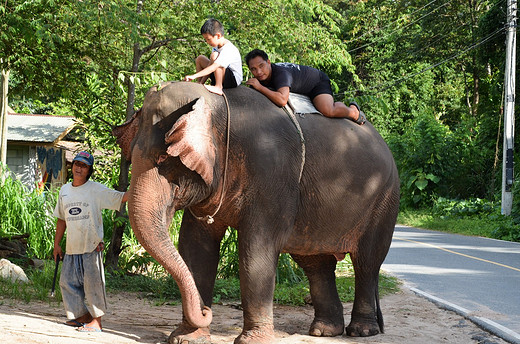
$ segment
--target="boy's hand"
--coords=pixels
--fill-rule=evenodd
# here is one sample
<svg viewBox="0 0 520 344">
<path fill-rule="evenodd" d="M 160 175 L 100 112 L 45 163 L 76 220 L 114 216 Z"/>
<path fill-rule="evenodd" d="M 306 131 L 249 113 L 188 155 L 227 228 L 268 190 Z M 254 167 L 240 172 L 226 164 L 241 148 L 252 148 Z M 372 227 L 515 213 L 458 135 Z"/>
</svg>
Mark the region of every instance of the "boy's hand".
<svg viewBox="0 0 520 344">
<path fill-rule="evenodd" d="M 195 79 L 193 76 L 194 75 L 189 75 L 185 76 L 184 82 L 185 81 L 191 81 Z"/>
</svg>

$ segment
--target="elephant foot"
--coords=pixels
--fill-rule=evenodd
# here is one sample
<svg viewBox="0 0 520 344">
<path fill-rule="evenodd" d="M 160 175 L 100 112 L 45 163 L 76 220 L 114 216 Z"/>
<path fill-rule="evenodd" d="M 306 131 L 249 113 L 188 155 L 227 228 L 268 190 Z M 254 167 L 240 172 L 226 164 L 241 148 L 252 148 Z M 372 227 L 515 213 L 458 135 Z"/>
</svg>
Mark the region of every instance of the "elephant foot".
<svg viewBox="0 0 520 344">
<path fill-rule="evenodd" d="M 335 323 L 328 321 L 321 320 L 315 319 L 311 325 L 309 331 L 309 335 L 319 337 L 332 337 L 342 335 L 344 330 L 344 322 L 339 323 Z"/>
<path fill-rule="evenodd" d="M 379 326 L 376 321 L 364 321 L 366 322 L 356 321 L 352 320 L 350 324 L 346 328 L 346 335 L 354 337 L 366 337 L 376 335 L 380 333 Z"/>
<path fill-rule="evenodd" d="M 256 327 L 250 330 L 243 330 L 241 334 L 234 340 L 234 344 L 269 344 L 275 342 L 274 329 L 273 324 L 268 326 Z"/>
<path fill-rule="evenodd" d="M 210 335 L 210 331 L 209 327 L 205 328 L 196 328 L 189 325 L 183 322 L 178 328 L 171 333 L 168 339 L 168 344 L 211 344 Z"/>
</svg>

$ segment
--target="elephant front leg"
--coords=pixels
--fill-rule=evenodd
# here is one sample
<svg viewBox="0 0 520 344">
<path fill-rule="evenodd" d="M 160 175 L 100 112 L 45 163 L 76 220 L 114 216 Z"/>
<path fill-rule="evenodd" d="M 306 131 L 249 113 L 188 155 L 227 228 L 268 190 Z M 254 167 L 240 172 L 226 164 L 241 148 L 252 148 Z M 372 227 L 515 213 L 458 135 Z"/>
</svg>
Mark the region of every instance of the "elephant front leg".
<svg viewBox="0 0 520 344">
<path fill-rule="evenodd" d="M 227 227 L 225 226 L 213 226 L 210 231 L 198 221 L 187 211 L 184 214 L 179 236 L 179 252 L 189 268 L 193 276 L 197 288 L 202 299 L 202 304 L 211 308 L 214 285 L 216 277 L 219 258 L 220 241 Z M 168 344 L 200 344 L 211 343 L 210 338 L 210 327 L 197 328 L 191 325 L 183 315 L 182 322 L 171 334 L 168 340 Z"/>
<path fill-rule="evenodd" d="M 235 344 L 264 344 L 273 343 L 275 339 L 274 333 L 273 316 L 273 298 L 274 292 L 276 271 L 279 252 L 272 248 L 268 247 L 267 243 L 256 247 L 251 247 L 251 242 L 239 246 L 240 266 L 240 274 L 241 296 L 243 311 L 244 323 L 242 333 L 234 341 Z"/>
</svg>

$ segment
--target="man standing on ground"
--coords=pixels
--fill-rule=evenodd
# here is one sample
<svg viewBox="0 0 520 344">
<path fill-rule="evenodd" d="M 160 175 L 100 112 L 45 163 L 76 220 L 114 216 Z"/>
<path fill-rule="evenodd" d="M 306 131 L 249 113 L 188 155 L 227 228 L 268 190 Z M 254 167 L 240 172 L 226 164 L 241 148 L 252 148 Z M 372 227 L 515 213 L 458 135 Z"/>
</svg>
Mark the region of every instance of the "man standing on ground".
<svg viewBox="0 0 520 344">
<path fill-rule="evenodd" d="M 105 287 L 105 280 L 103 262 L 103 232 L 102 209 L 119 210 L 122 203 L 127 201 L 127 192 L 122 192 L 110 189 L 103 185 L 89 180 L 93 172 L 94 157 L 87 152 L 81 151 L 73 160 L 72 169 L 73 179 L 72 183 L 67 183 L 61 188 L 54 215 L 58 218 L 56 228 L 53 255 L 55 260 L 63 257 L 63 262 L 60 280 L 60 287 L 68 320 L 65 324 L 76 327 L 79 332 L 102 332 L 101 318 L 105 313 L 107 309 Z M 67 229 L 66 248 L 66 255 L 59 245 L 64 235 Z"/>
</svg>

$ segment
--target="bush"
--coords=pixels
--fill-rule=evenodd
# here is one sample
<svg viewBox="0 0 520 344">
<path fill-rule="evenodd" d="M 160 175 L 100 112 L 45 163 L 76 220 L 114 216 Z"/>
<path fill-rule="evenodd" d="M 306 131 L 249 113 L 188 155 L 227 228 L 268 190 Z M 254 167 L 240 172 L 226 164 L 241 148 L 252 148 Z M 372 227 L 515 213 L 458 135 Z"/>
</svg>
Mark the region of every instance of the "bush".
<svg viewBox="0 0 520 344">
<path fill-rule="evenodd" d="M 56 219 L 52 214 L 57 200 L 57 192 L 36 189 L 31 192 L 19 181 L 8 176 L 0 189 L 0 236 L 5 237 L 9 237 L 16 235 L 29 234 L 27 255 L 32 258 L 46 259 L 52 256 Z"/>
<path fill-rule="evenodd" d="M 402 135 L 392 136 L 387 140 L 393 153 L 401 177 L 401 202 L 405 206 L 419 207 L 429 205 L 438 192 L 440 183 L 446 171 L 450 166 L 451 157 L 446 155 L 452 150 L 446 148 L 453 143 L 449 129 L 438 121 L 430 114 L 425 114 L 413 120 L 406 126 Z"/>
<path fill-rule="evenodd" d="M 433 214 L 441 216 L 487 216 L 496 211 L 496 205 L 492 202 L 479 198 L 464 200 L 452 200 L 441 197 L 439 197 L 434 203 L 432 208 Z"/>
<path fill-rule="evenodd" d="M 401 184 L 401 204 L 405 207 L 413 207 L 417 209 L 431 206 L 438 197 L 467 199 L 486 198 L 493 192 L 496 171 L 493 169 L 494 157 L 493 150 L 484 143 L 477 140 L 479 125 L 469 120 L 453 130 L 429 113 L 425 113 L 409 121 L 405 126 L 402 134 L 392 134 L 387 140 L 396 162 L 400 174 Z"/>
<path fill-rule="evenodd" d="M 450 199 L 439 197 L 433 201 L 433 207 L 419 209 L 407 208 L 401 209 L 399 214 L 398 223 L 421 228 L 425 228 L 467 235 L 487 237 L 502 240 L 520 242 L 520 218 L 517 205 L 520 204 L 520 200 L 514 197 L 515 202 L 511 216 L 505 216 L 501 214 L 501 204 L 477 198 L 473 199 L 463 200 Z"/>
</svg>

